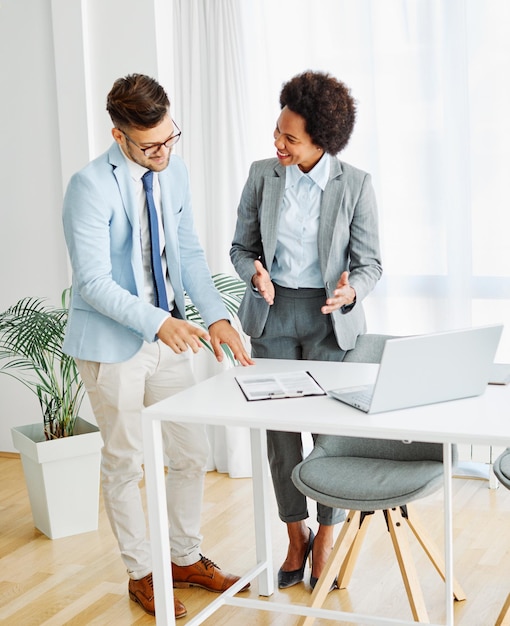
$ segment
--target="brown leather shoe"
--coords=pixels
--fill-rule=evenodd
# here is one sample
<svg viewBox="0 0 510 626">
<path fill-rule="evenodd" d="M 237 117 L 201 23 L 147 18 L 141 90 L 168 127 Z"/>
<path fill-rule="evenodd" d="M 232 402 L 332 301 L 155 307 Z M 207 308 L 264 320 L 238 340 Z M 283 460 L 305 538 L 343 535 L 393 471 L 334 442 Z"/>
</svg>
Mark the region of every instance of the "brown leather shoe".
<svg viewBox="0 0 510 626">
<path fill-rule="evenodd" d="M 200 560 L 192 565 L 186 566 L 179 566 L 173 563 L 172 564 L 173 587 L 177 588 L 200 587 L 213 592 L 221 593 L 238 581 L 240 577 L 227 573 L 222 572 L 220 568 L 210 560 L 200 554 Z M 248 583 L 241 591 L 248 589 L 251 583 Z"/>
<path fill-rule="evenodd" d="M 152 573 L 141 579 L 137 580 L 130 579 L 128 587 L 129 595 L 130 599 L 138 603 L 144 611 L 151 615 L 155 616 L 155 609 Z M 174 613 L 176 619 L 183 617 L 188 613 L 183 603 L 174 596 Z"/>
</svg>

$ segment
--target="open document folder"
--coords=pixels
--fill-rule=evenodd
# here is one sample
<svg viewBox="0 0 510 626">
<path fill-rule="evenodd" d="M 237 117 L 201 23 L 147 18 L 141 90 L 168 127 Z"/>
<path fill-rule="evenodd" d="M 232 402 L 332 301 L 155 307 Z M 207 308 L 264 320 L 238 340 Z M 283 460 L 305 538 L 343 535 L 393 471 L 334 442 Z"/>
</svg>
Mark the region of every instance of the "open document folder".
<svg viewBox="0 0 510 626">
<path fill-rule="evenodd" d="M 245 396 L 248 401 L 274 399 L 291 398 L 295 398 L 315 395 L 322 396 L 327 394 L 307 370 L 294 372 L 264 375 L 247 375 L 237 376 L 236 380 Z"/>
</svg>

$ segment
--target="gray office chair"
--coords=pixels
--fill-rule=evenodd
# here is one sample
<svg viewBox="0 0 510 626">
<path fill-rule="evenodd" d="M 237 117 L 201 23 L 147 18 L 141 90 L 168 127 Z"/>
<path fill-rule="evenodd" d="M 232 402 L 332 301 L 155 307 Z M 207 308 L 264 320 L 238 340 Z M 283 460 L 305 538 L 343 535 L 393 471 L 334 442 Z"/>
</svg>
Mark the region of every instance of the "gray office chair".
<svg viewBox="0 0 510 626">
<path fill-rule="evenodd" d="M 507 448 L 496 460 L 493 465 L 493 470 L 500 483 L 507 488 L 510 489 L 510 448 Z M 510 626 L 510 594 L 509 594 L 499 615 L 495 624 L 495 626 Z"/>
<path fill-rule="evenodd" d="M 396 554 L 415 621 L 429 621 L 421 589 L 407 538 L 405 526 L 409 526 L 442 578 L 445 578 L 444 561 L 440 552 L 419 524 L 409 503 L 441 488 L 443 472 L 443 449 L 441 444 L 320 435 L 311 454 L 293 470 L 292 481 L 302 493 L 325 505 L 350 510 L 336 542 L 331 556 L 313 592 L 310 606 L 321 607 L 336 577 L 339 588 L 345 588 L 349 581 L 369 523 L 375 511 L 381 510 L 384 514 Z M 380 362 L 387 335 L 367 335 L 359 336 L 354 349 L 347 353 L 345 362 Z M 458 601 L 466 598 L 459 584 L 454 581 L 454 596 Z M 298 623 L 303 626 L 313 623 L 313 618 L 305 617 Z M 452 453 L 456 461 L 456 447 Z"/>
</svg>

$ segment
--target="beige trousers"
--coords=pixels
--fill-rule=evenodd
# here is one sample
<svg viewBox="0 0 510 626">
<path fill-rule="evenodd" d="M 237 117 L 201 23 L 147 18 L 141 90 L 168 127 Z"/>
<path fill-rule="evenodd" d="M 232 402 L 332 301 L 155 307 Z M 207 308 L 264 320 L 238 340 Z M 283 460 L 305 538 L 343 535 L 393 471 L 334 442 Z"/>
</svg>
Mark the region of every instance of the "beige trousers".
<svg viewBox="0 0 510 626">
<path fill-rule="evenodd" d="M 160 341 L 145 343 L 137 354 L 127 361 L 119 363 L 99 363 L 77 359 L 78 368 L 85 385 L 104 442 L 101 464 L 101 482 L 106 510 L 128 572 L 132 579 L 142 578 L 152 571 L 151 556 L 140 484 L 143 478 L 143 453 L 141 419 L 141 409 L 191 386 L 195 381 L 191 363 L 191 351 L 178 355 Z M 167 496 L 171 560 L 179 565 L 188 565 L 200 560 L 199 548 L 201 543 L 200 522 L 204 477 L 209 450 L 205 426 L 193 424 L 179 424 L 163 422 L 163 437 L 166 455 L 168 459 Z"/>
</svg>

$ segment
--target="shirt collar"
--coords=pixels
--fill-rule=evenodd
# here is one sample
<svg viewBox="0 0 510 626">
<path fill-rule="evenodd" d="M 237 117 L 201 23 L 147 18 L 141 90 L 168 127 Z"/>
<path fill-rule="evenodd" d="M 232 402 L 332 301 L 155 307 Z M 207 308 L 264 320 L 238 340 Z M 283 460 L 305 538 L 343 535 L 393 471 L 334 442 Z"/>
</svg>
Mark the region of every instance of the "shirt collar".
<svg viewBox="0 0 510 626">
<path fill-rule="evenodd" d="M 301 171 L 297 165 L 292 165 L 287 168 L 288 171 L 286 177 L 285 189 L 289 188 L 295 185 L 299 181 L 301 177 L 306 176 L 308 177 L 324 191 L 325 188 L 329 179 L 330 171 L 330 160 L 329 155 L 325 154 L 323 156 L 313 168 L 306 174 Z"/>
<path fill-rule="evenodd" d="M 121 152 L 127 164 L 128 169 L 131 177 L 134 181 L 140 181 L 143 176 L 148 170 L 148 168 L 144 167 L 130 159 L 124 152 L 121 148 Z"/>
</svg>

